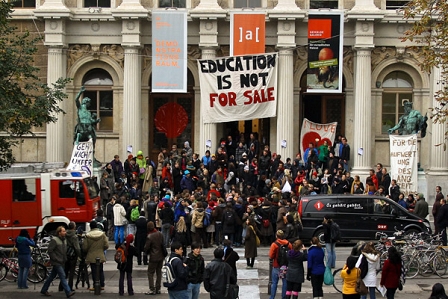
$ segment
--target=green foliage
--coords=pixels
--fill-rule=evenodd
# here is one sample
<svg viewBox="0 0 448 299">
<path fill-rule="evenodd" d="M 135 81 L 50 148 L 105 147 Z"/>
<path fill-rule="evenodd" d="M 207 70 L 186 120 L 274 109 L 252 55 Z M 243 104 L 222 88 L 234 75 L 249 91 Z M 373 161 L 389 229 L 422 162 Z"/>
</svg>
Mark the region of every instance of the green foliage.
<svg viewBox="0 0 448 299">
<path fill-rule="evenodd" d="M 403 11 L 405 19 L 414 22 L 411 28 L 405 34 L 402 41 L 410 41 L 416 44 L 416 49 L 422 59 L 421 60 L 420 66 L 423 71 L 430 73 L 434 67 L 440 67 L 441 73 L 441 81 L 436 83 L 442 88 L 433 95 L 438 103 L 435 107 L 430 108 L 431 114 L 430 118 L 436 123 L 445 123 L 448 115 L 448 41 L 448 1 L 444 0 L 412 0 L 406 6 Z M 445 137 L 444 150 L 448 139 L 448 132 L 446 132 Z"/>
<path fill-rule="evenodd" d="M 5 1 L 0 1 L 0 120 L 0 171 L 7 169 L 15 160 L 11 149 L 20 142 L 22 136 L 30 134 L 33 127 L 41 127 L 46 123 L 56 122 L 58 113 L 65 113 L 59 106 L 59 102 L 68 96 L 64 92 L 65 85 L 71 80 L 61 78 L 55 83 L 51 87 L 41 82 L 37 76 L 39 69 L 33 66 L 34 56 L 37 52 L 37 45 L 43 41 L 39 38 L 31 38 L 29 31 L 18 35 L 17 28 L 10 25 L 11 4 Z"/>
</svg>

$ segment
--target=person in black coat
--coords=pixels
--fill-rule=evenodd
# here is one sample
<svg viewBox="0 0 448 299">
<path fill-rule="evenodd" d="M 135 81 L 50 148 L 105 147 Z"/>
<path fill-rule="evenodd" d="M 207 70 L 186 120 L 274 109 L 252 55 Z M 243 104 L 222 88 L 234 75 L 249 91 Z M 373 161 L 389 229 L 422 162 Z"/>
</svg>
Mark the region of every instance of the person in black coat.
<svg viewBox="0 0 448 299">
<path fill-rule="evenodd" d="M 437 226 L 442 234 L 442 241 L 444 246 L 447 246 L 447 239 L 446 228 L 448 225 L 448 206 L 446 203 L 446 199 L 441 199 L 440 202 L 441 206 L 438 211 L 436 222 L 437 222 Z"/>
<path fill-rule="evenodd" d="M 307 251 L 301 240 L 296 240 L 292 245 L 292 249 L 288 251 L 288 267 L 286 275 L 287 285 L 286 298 L 291 299 L 297 299 L 298 295 L 301 291 L 302 284 L 304 281 L 305 276 L 303 263 L 307 260 Z"/>
<path fill-rule="evenodd" d="M 240 258 L 238 253 L 234 251 L 232 247 L 231 248 L 231 244 L 230 240 L 227 239 L 223 241 L 224 250 L 225 254 L 224 255 L 224 261 L 231 266 L 231 267 L 234 272 L 236 279 L 237 277 L 237 270 L 236 263 L 239 259 Z"/>
<path fill-rule="evenodd" d="M 134 240 L 134 236 L 130 233 L 126 238 L 125 245 L 126 243 L 126 263 L 121 265 L 117 265 L 117 269 L 118 269 L 120 273 L 119 280 L 119 294 L 120 296 L 124 295 L 124 277 L 126 272 L 127 280 L 127 289 L 130 296 L 134 295 L 132 280 L 133 261 L 133 257 L 137 255 L 137 251 L 132 244 Z M 120 245 L 116 245 L 117 249 Z"/>
<path fill-rule="evenodd" d="M 144 265 L 148 265 L 148 258 L 144 250 L 147 234 L 147 221 L 145 217 L 145 211 L 141 211 L 140 213 L 140 217 L 135 221 L 136 230 L 135 241 L 135 245 L 138 265 L 141 265 L 142 261 L 142 252 L 143 254 L 143 261 Z"/>
<path fill-rule="evenodd" d="M 206 291 L 210 293 L 210 299 L 222 299 L 226 291 L 226 287 L 228 280 L 230 284 L 236 284 L 237 280 L 235 275 L 232 270 L 230 265 L 223 261 L 224 251 L 222 248 L 216 248 L 214 251 L 214 258 L 211 262 L 206 265 L 204 276 L 204 286 Z"/>
</svg>

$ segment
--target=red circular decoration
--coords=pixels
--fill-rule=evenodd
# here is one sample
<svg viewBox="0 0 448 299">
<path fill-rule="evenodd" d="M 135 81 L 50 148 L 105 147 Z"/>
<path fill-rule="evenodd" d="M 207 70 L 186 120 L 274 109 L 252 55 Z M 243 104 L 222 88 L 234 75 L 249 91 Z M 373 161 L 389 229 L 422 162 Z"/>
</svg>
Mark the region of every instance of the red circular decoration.
<svg viewBox="0 0 448 299">
<path fill-rule="evenodd" d="M 160 107 L 157 111 L 155 115 L 154 122 L 158 131 L 165 133 L 167 138 L 175 138 L 179 136 L 185 129 L 188 123 L 188 116 L 184 108 L 180 105 L 176 103 L 167 103 Z"/>
<path fill-rule="evenodd" d="M 327 141 L 327 144 L 331 146 L 333 142 L 327 138 L 322 138 L 318 132 L 316 132 L 312 131 L 307 133 L 303 136 L 302 145 L 303 153 L 308 148 L 310 143 L 313 143 L 316 147 L 316 139 L 318 139 L 317 146 L 318 147 L 324 144 L 324 141 Z"/>
</svg>

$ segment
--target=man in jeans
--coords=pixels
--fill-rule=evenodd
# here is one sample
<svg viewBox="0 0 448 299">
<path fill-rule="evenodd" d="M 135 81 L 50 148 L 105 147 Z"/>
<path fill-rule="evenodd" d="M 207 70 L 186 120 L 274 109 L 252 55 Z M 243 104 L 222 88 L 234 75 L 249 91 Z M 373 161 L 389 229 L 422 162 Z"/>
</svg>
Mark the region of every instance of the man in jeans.
<svg viewBox="0 0 448 299">
<path fill-rule="evenodd" d="M 334 222 L 331 216 L 332 215 L 326 215 L 324 218 L 323 222 L 324 234 L 325 247 L 327 256 L 327 263 L 331 268 L 335 268 L 336 256 L 335 245 L 338 240 L 333 237 L 332 235 L 331 228 Z"/>
<path fill-rule="evenodd" d="M 269 259 L 272 260 L 273 267 L 272 270 L 272 276 L 271 274 L 272 279 L 271 292 L 270 299 L 274 299 L 277 291 L 277 287 L 279 280 L 279 271 L 281 266 L 278 260 L 278 255 L 280 246 L 287 245 L 289 249 L 292 249 L 292 245 L 288 241 L 284 239 L 285 236 L 283 230 L 277 230 L 276 235 L 276 240 L 271 245 L 269 253 Z M 282 279 L 282 298 L 285 298 L 286 294 L 287 286 L 286 277 Z"/>
<path fill-rule="evenodd" d="M 53 267 L 42 288 L 40 293 L 45 296 L 52 296 L 48 291 L 50 285 L 56 276 L 58 275 L 63 287 L 67 297 L 68 298 L 74 295 L 76 292 L 72 291 L 67 282 L 64 269 L 64 266 L 67 260 L 66 252 L 67 252 L 66 246 L 67 247 L 65 238 L 66 234 L 66 230 L 63 226 L 59 226 L 56 231 L 56 235 L 50 242 L 48 248 L 48 253 L 50 257 L 50 261 Z"/>
</svg>

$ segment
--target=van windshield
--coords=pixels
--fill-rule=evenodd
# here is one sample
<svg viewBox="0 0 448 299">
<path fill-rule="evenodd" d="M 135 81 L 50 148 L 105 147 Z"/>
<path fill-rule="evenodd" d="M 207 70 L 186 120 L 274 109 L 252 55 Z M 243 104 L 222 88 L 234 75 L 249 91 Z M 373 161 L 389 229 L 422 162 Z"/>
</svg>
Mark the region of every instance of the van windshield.
<svg viewBox="0 0 448 299">
<path fill-rule="evenodd" d="M 91 178 L 86 178 L 85 180 L 84 178 L 84 183 L 85 183 L 88 190 L 89 196 L 89 198 L 94 199 L 92 198 L 98 197 L 99 193 L 99 189 L 98 185 L 95 180 L 94 180 Z"/>
</svg>

